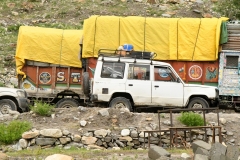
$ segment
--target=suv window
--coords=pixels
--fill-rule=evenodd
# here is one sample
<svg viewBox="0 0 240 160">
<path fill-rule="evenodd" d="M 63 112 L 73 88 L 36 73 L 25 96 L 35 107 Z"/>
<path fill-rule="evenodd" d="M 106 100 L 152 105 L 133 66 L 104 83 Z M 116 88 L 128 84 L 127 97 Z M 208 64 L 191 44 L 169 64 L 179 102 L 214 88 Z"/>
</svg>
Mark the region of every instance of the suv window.
<svg viewBox="0 0 240 160">
<path fill-rule="evenodd" d="M 124 75 L 125 64 L 124 63 L 116 62 L 104 62 L 103 65 L 101 73 L 101 78 L 108 78 L 119 79 L 123 79 Z"/>
<path fill-rule="evenodd" d="M 177 79 L 174 73 L 167 67 L 165 67 L 155 66 L 154 69 L 154 80 L 157 81 L 163 81 L 172 82 L 176 82 Z"/>
<path fill-rule="evenodd" d="M 131 64 L 129 65 L 128 74 L 128 79 L 132 79 L 145 80 L 149 80 L 150 78 L 150 66 L 148 65 L 141 65 L 135 64 Z"/>
</svg>

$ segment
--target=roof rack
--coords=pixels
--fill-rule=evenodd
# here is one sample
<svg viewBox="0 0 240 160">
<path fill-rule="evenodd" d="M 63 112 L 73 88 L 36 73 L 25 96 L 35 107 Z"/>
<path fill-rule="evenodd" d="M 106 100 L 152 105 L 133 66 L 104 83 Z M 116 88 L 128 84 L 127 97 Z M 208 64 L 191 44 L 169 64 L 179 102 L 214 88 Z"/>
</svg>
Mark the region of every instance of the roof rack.
<svg viewBox="0 0 240 160">
<path fill-rule="evenodd" d="M 126 56 L 122 56 L 121 54 L 117 54 L 122 51 L 120 50 L 116 50 L 104 49 L 100 49 L 98 52 L 98 56 L 100 57 L 101 55 L 104 59 L 104 57 L 119 57 L 119 62 L 121 57 L 125 57 L 139 59 L 146 59 L 150 60 L 154 59 L 157 55 L 157 54 L 153 52 L 139 51 L 133 51 L 127 52 Z"/>
</svg>

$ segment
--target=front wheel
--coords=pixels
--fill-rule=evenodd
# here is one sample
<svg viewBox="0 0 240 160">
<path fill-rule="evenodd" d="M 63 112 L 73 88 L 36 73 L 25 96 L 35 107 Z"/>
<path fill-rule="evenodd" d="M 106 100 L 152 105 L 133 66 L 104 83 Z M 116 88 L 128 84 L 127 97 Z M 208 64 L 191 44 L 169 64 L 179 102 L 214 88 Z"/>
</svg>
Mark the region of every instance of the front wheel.
<svg viewBox="0 0 240 160">
<path fill-rule="evenodd" d="M 200 108 L 204 109 L 205 108 L 209 108 L 209 106 L 208 102 L 204 99 L 200 97 L 194 97 L 196 98 L 192 98 L 189 103 L 188 106 L 189 109 L 196 109 Z"/>
<path fill-rule="evenodd" d="M 56 108 L 67 108 L 78 107 L 79 105 L 78 101 L 77 101 L 74 99 L 69 98 L 65 98 L 60 100 L 56 103 Z"/>
<path fill-rule="evenodd" d="M 3 99 L 1 100 L 0 101 L 0 113 L 5 114 L 9 114 L 9 110 L 17 111 L 17 106 L 16 105 L 12 100 L 8 99 Z"/>
<path fill-rule="evenodd" d="M 130 102 L 127 98 L 121 97 L 117 97 L 113 99 L 112 99 L 109 105 L 110 108 L 117 108 L 115 109 L 125 108 L 129 110 L 131 112 L 133 111 L 132 106 Z"/>
</svg>

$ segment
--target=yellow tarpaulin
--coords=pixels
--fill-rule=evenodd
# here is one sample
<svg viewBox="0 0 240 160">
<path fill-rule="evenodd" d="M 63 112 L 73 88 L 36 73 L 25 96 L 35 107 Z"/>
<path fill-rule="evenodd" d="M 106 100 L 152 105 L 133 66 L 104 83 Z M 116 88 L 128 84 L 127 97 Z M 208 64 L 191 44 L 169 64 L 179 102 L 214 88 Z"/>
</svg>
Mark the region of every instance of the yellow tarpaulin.
<svg viewBox="0 0 240 160">
<path fill-rule="evenodd" d="M 132 16 L 128 17 L 106 16 L 92 16 L 84 21 L 83 32 L 84 37 L 83 40 L 83 51 L 82 56 L 83 58 L 94 57 L 98 57 L 98 53 L 99 49 L 117 49 L 119 45 L 128 44 L 133 44 L 134 50 L 143 51 L 149 51 L 157 53 L 156 60 L 175 60 L 198 61 L 213 61 L 218 59 L 218 54 L 220 34 L 220 29 L 222 21 L 226 21 L 228 18 L 157 18 Z"/>
<path fill-rule="evenodd" d="M 82 67 L 82 65 L 79 56 L 80 49 L 79 44 L 81 36 L 82 38 L 83 30 L 64 30 L 60 29 L 46 28 L 27 26 L 21 26 L 19 30 L 18 36 L 16 53 L 15 57 L 16 61 L 17 73 L 21 75 L 25 75 L 21 70 L 25 63 L 25 60 L 30 60 L 49 63 L 63 65 L 63 66 Z"/>
</svg>

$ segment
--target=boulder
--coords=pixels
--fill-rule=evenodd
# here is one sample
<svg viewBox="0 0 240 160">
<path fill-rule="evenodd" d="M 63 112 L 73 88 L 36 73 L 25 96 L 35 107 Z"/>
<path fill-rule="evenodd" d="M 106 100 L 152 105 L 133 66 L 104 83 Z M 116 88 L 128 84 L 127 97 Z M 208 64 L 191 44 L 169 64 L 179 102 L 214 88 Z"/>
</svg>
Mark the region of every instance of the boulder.
<svg viewBox="0 0 240 160">
<path fill-rule="evenodd" d="M 38 130 L 36 130 L 34 131 L 25 132 L 22 134 L 22 138 L 27 139 L 31 139 L 36 137 L 40 134 Z"/>
<path fill-rule="evenodd" d="M 55 155 L 51 155 L 45 158 L 47 159 L 44 160 L 74 160 L 74 158 L 70 156 L 61 154 L 53 154 Z"/>
<path fill-rule="evenodd" d="M 83 136 L 82 139 L 82 143 L 85 144 L 90 145 L 91 144 L 95 144 L 97 140 L 97 138 L 95 137 L 89 137 Z"/>
<path fill-rule="evenodd" d="M 59 129 L 42 129 L 44 130 L 40 130 L 40 134 L 43 136 L 47 137 L 58 138 L 63 136 L 61 135 L 63 135 L 61 130 Z"/>
<path fill-rule="evenodd" d="M 151 159 L 155 160 L 163 156 L 170 157 L 171 155 L 170 153 L 161 147 L 159 146 L 154 145 L 150 146 L 148 153 L 148 157 Z"/>
</svg>

